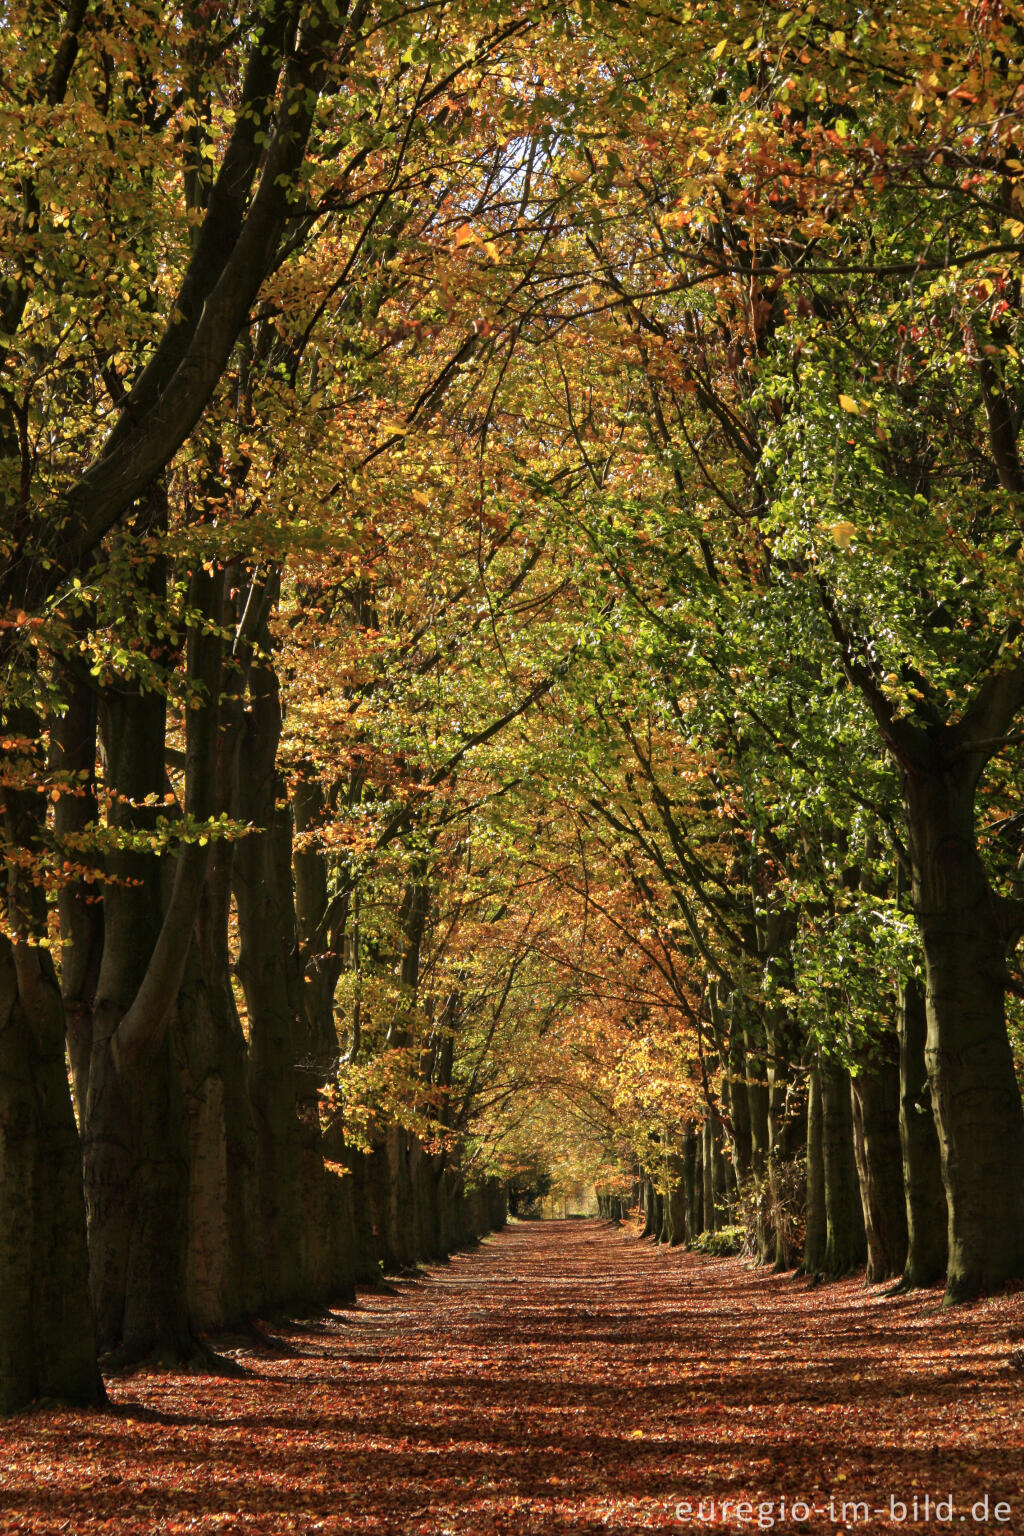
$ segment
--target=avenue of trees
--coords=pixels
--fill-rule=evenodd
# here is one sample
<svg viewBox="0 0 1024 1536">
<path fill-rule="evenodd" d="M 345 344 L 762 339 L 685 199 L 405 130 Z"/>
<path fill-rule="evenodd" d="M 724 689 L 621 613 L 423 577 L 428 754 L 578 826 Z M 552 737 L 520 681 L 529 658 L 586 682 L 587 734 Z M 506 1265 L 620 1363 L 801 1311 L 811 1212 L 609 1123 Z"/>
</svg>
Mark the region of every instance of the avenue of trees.
<svg viewBox="0 0 1024 1536">
<path fill-rule="evenodd" d="M 505 1185 L 546 1186 L 564 1145 L 564 1176 L 596 1183 L 609 1216 L 641 1199 L 647 1234 L 672 1243 L 735 1239 L 763 1264 L 910 1288 L 943 1282 L 953 1303 L 1024 1278 L 1024 973 L 1024 624 L 1024 292 L 1024 27 L 1000 0 L 930 7 L 766 4 L 343 0 L 11 2 L 0 40 L 0 1412 L 46 1397 L 102 1401 L 101 1363 L 203 1358 L 208 1334 L 352 1296 L 355 1284 L 444 1255 L 505 1220 Z"/>
</svg>

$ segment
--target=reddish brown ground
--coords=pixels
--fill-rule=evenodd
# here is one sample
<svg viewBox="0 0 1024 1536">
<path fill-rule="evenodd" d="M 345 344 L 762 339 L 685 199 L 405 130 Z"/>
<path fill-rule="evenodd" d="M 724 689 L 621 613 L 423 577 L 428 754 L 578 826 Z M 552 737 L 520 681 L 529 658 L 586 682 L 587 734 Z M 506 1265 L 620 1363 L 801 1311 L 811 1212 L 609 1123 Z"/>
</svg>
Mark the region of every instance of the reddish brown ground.
<svg viewBox="0 0 1024 1536">
<path fill-rule="evenodd" d="M 1010 1503 L 1010 1519 L 979 1528 L 1024 1533 L 1024 1375 L 1007 1364 L 1011 1346 L 1024 1335 L 1024 1299 L 1020 1294 L 942 1315 L 936 1292 L 890 1302 L 855 1281 L 814 1289 L 750 1269 L 744 1260 L 711 1261 L 655 1248 L 602 1223 L 520 1224 L 426 1276 L 332 1314 L 324 1327 L 287 1333 L 296 1357 L 246 1356 L 247 1379 L 142 1374 L 110 1384 L 115 1411 L 106 1415 L 45 1411 L 0 1426 L 0 1531 L 36 1532 L 358 1533 L 623 1532 L 658 1529 L 862 1531 L 976 1529 L 974 1502 Z M 922 1509 L 925 1495 L 954 1498 L 953 1522 L 889 1519 L 889 1497 Z M 720 1502 L 744 1497 L 772 1507 L 724 1512 Z M 863 1499 L 880 1514 L 842 1513 L 841 1502 Z M 794 1521 L 789 1509 L 801 1498 L 819 1512 Z M 676 1505 L 695 1501 L 689 1525 L 677 1521 Z"/>
</svg>

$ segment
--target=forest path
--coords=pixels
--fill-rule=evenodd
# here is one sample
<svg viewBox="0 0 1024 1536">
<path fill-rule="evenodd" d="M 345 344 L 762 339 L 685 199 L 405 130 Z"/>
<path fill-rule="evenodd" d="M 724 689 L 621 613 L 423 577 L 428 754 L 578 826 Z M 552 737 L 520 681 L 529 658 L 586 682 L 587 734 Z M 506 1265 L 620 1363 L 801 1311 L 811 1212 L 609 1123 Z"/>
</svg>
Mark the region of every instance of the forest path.
<svg viewBox="0 0 1024 1536">
<path fill-rule="evenodd" d="M 0 1531 L 42 1533 L 342 1533 L 477 1536 L 487 1533 L 627 1532 L 656 1529 L 823 1531 L 942 1530 L 944 1512 L 913 1520 L 913 1499 L 953 1497 L 952 1525 L 978 1529 L 972 1506 L 989 1496 L 989 1528 L 1024 1532 L 1024 1376 L 1006 1364 L 1012 1342 L 1024 1329 L 1021 1294 L 941 1315 L 938 1291 L 888 1302 L 855 1280 L 816 1289 L 749 1268 L 743 1260 L 712 1261 L 656 1247 L 606 1223 L 568 1221 L 516 1225 L 443 1266 L 332 1313 L 322 1327 L 288 1331 L 294 1357 L 245 1356 L 247 1379 L 143 1374 L 112 1382 L 113 1415 L 47 1411 L 0 1424 Z M 1002 1500 L 1011 1505 L 1009 1520 L 995 1518 Z"/>
</svg>

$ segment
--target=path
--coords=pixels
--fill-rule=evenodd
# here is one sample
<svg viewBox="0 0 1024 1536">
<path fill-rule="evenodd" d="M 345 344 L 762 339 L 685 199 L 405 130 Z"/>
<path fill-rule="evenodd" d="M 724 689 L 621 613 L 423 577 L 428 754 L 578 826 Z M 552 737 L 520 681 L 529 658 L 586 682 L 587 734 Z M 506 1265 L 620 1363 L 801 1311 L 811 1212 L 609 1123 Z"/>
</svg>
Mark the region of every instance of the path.
<svg viewBox="0 0 1024 1536">
<path fill-rule="evenodd" d="M 441 1536 L 696 1529 L 810 1531 L 943 1529 L 943 1523 L 841 1511 L 841 1501 L 867 1500 L 874 1510 L 954 1494 L 953 1524 L 975 1529 L 971 1505 L 989 1495 L 990 1529 L 1024 1532 L 1024 1375 L 1006 1364 L 1013 1339 L 1024 1337 L 1021 1295 L 941 1315 L 937 1293 L 886 1303 L 855 1281 L 813 1290 L 730 1261 L 709 1261 L 652 1247 L 602 1223 L 520 1224 L 390 1294 L 363 1294 L 357 1307 L 336 1312 L 324 1328 L 288 1334 L 300 1355 L 246 1360 L 254 1373 L 244 1380 L 146 1375 L 113 1383 L 114 1416 L 45 1412 L 0 1425 L 0 1531 L 123 1536 L 137 1532 Z M 677 1504 L 703 1498 L 705 1520 L 677 1521 Z M 745 1496 L 772 1506 L 759 1513 L 720 1508 Z M 790 1506 L 802 1499 L 822 1512 L 794 1520 Z M 993 1519 L 1000 1499 L 1013 1505 L 1009 1522 Z"/>
</svg>

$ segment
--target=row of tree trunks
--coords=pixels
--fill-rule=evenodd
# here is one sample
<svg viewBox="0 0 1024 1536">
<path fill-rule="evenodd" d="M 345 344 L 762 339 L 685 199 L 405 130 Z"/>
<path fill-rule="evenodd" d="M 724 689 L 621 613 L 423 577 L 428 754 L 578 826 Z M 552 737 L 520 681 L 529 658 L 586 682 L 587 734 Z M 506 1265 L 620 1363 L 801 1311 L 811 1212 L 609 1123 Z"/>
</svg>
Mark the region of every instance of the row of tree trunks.
<svg viewBox="0 0 1024 1536">
<path fill-rule="evenodd" d="M 866 1264 L 869 1283 L 900 1276 L 906 1257 L 906 1220 L 901 1186 L 898 1135 L 898 1083 L 893 1064 L 880 1065 L 853 1078 L 843 1063 L 822 1053 L 809 1074 L 807 1133 L 807 1202 L 802 1270 L 808 1274 L 838 1277 Z"/>
<path fill-rule="evenodd" d="M 671 1246 L 691 1245 L 702 1232 L 714 1232 L 733 1222 L 736 1184 L 723 1127 L 708 1119 L 701 1126 L 689 1121 L 683 1128 L 680 1151 L 674 1151 L 665 1137 L 656 1172 L 640 1171 L 640 1205 L 643 1216 L 642 1237 L 652 1237 Z"/>
<path fill-rule="evenodd" d="M 616 1222 L 622 1221 L 626 1213 L 626 1201 L 621 1194 L 598 1190 L 597 1195 L 598 1213 L 603 1219 Z"/>
<path fill-rule="evenodd" d="M 353 1196 L 357 1205 L 356 1223 L 360 1236 L 355 1247 L 361 1266 L 361 1279 L 383 1272 L 406 1273 L 418 1265 L 443 1260 L 453 1249 L 468 1245 L 488 1231 L 504 1226 L 508 1215 L 504 1187 L 494 1178 L 470 1185 L 457 1167 L 453 1167 L 445 1154 L 429 1154 L 413 1134 L 396 1125 L 390 1125 L 368 1152 L 348 1152 L 345 1162 L 352 1171 Z"/>
<path fill-rule="evenodd" d="M 383 1266 L 435 1259 L 505 1219 L 500 1194 L 489 1184 L 479 1191 L 394 1125 L 383 1136 L 390 1167 L 387 1221 L 375 1224 L 372 1196 L 376 1160 L 347 1150 L 339 1130 L 328 1147 L 321 1132 L 317 1090 L 337 1065 L 332 978 L 303 963 L 298 940 L 291 815 L 276 763 L 282 717 L 266 619 L 276 597 L 272 575 L 255 593 L 253 625 L 232 660 L 233 686 L 223 686 L 224 634 L 238 623 L 225 594 L 246 588 L 237 571 L 203 569 L 191 579 L 190 606 L 211 621 L 186 635 L 186 675 L 195 692 L 186 713 L 186 803 L 168 810 L 167 699 L 133 679 L 97 689 L 86 672 L 63 679 L 66 707 L 50 721 L 51 768 L 81 786 L 56 805 L 55 833 L 71 840 L 96 818 L 95 767 L 101 753 L 121 844 L 107 855 L 95 885 L 84 874 L 60 892 L 63 956 L 60 988 L 49 952 L 35 942 L 3 940 L 0 967 L 0 1411 L 45 1396 L 95 1403 L 104 1397 L 96 1354 L 125 1362 L 150 1357 L 173 1363 L 202 1353 L 201 1336 L 276 1312 L 306 1311 L 353 1295 L 356 1283 L 376 1281 Z M 201 819 L 226 813 L 252 828 L 240 841 L 166 851 L 161 828 L 182 814 Z M 42 802 L 8 791 L 3 809 L 8 843 L 30 847 L 39 829 L 20 825 Z M 41 933 L 45 918 L 28 887 L 10 893 L 12 927 Z M 167 586 L 163 561 L 155 558 L 140 579 L 155 599 Z M 139 513 L 141 532 L 163 517 L 156 491 Z M 229 943 L 232 906 L 238 919 L 239 954 L 233 968 Z M 23 721 L 25 739 L 43 738 L 38 720 Z M 246 1002 L 240 1018 L 231 969 Z M 68 1090 L 65 1044 L 72 1071 L 74 1108 Z"/>
<path fill-rule="evenodd" d="M 701 1126 L 685 1125 L 677 1150 L 666 1143 L 660 1154 L 658 1175 L 642 1175 L 643 1234 L 671 1244 L 686 1242 L 736 1219 L 734 1198 L 746 1191 L 745 1215 L 756 1223 L 751 1235 L 758 1260 L 812 1275 L 838 1277 L 865 1265 L 867 1283 L 895 1280 L 901 1288 L 933 1283 L 944 1274 L 946 1209 L 935 1120 L 930 1113 L 925 1058 L 925 1014 L 921 990 L 911 983 L 900 995 L 899 1029 L 883 1033 L 865 1052 L 863 1065 L 853 1073 L 837 1058 L 820 1049 L 805 1071 L 786 1062 L 786 1042 L 773 1033 L 771 1076 L 762 1077 L 763 1055 L 745 1034 L 743 1052 L 731 1051 L 723 1095 L 728 1138 L 709 1114 Z M 745 1111 L 736 1125 L 736 1105 Z"/>
<path fill-rule="evenodd" d="M 946 1269 L 946 1199 L 942 1181 L 938 1134 L 930 1106 L 924 1051 L 926 1031 L 923 996 L 912 981 L 900 993 L 897 1032 L 877 1040 L 864 1066 L 853 1076 L 837 1061 L 821 1055 L 808 1074 L 807 1201 L 803 1270 L 810 1274 L 838 1275 L 865 1264 L 868 1284 L 894 1279 L 902 1290 L 941 1281 Z"/>
</svg>

